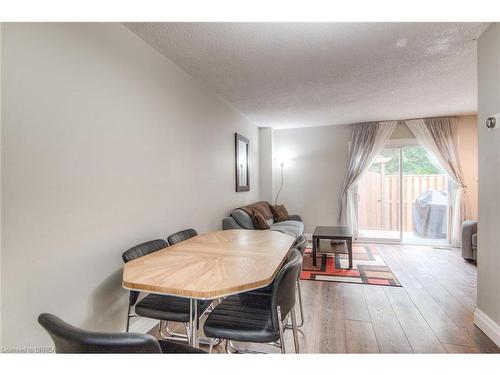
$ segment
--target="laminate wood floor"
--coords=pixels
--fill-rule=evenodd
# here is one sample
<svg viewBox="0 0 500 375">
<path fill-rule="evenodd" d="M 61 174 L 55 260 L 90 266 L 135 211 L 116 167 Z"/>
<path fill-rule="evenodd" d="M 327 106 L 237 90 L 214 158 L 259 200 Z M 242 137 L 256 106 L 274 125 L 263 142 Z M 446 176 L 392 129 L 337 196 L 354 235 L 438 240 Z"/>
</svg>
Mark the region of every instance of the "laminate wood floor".
<svg viewBox="0 0 500 375">
<path fill-rule="evenodd" d="M 395 287 L 312 281 L 301 281 L 306 323 L 299 330 L 300 353 L 500 353 L 500 349 L 481 331 L 473 323 L 473 313 L 476 301 L 476 265 L 463 261 L 457 249 L 436 249 L 425 246 L 391 245 L 377 245 L 382 256 L 404 287 Z M 268 345 L 242 344 L 241 346 L 279 353 L 277 348 Z M 286 352 L 293 352 L 292 330 L 286 330 Z M 223 352 L 223 344 L 213 351 Z M 151 331 L 154 335 L 157 329 Z M 181 329 L 176 325 L 175 330 Z"/>
</svg>

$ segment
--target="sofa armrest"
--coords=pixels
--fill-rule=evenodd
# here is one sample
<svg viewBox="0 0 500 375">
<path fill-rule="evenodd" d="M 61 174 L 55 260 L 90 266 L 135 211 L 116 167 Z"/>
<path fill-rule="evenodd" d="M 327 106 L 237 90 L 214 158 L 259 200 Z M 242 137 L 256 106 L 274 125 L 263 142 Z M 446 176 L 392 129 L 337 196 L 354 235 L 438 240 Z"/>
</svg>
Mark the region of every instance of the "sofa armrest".
<svg viewBox="0 0 500 375">
<path fill-rule="evenodd" d="M 477 221 L 465 221 L 462 226 L 461 240 L 462 252 L 462 257 L 465 259 L 474 259 L 472 245 L 472 235 L 477 233 Z"/>
<path fill-rule="evenodd" d="M 223 230 L 236 229 L 245 229 L 237 223 L 235 219 L 232 217 L 227 217 L 223 218 Z"/>
<path fill-rule="evenodd" d="M 301 216 L 297 214 L 292 214 L 294 215 L 289 215 L 288 220 L 290 220 L 302 222 L 302 220 Z"/>
</svg>

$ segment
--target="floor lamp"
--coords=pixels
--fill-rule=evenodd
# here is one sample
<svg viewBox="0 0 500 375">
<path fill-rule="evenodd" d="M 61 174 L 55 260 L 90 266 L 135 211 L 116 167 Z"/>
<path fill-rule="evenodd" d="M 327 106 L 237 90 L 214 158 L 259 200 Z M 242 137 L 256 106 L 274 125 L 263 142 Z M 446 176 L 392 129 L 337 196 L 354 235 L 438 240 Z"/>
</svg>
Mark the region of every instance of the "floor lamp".
<svg viewBox="0 0 500 375">
<path fill-rule="evenodd" d="M 283 187 L 284 177 L 284 168 L 285 162 L 283 159 L 281 162 L 280 160 L 281 176 L 281 181 L 280 186 L 275 199 L 275 205 L 277 205 L 279 195 Z"/>
</svg>

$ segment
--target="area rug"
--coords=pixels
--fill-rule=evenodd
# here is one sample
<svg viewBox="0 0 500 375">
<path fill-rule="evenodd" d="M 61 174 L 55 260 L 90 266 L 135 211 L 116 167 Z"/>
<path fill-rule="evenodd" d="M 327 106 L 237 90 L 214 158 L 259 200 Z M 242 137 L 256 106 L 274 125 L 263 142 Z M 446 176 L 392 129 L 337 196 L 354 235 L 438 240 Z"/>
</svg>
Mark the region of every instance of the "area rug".
<svg viewBox="0 0 500 375">
<path fill-rule="evenodd" d="M 377 285 L 394 286 L 400 287 L 401 285 L 391 270 L 380 255 L 375 244 L 353 244 L 353 268 L 348 270 L 348 255 L 343 253 L 317 253 L 317 267 L 312 266 L 312 247 L 309 243 L 304 253 L 303 264 L 303 269 L 301 275 L 301 280 L 306 280 L 353 283 Z"/>
</svg>

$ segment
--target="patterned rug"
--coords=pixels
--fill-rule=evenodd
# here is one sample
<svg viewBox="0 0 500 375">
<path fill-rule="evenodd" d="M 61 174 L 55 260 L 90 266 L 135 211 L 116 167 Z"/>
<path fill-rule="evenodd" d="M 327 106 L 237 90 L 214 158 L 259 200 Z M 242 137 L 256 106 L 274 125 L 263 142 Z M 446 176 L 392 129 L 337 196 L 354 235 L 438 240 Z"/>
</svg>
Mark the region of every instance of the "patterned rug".
<svg viewBox="0 0 500 375">
<path fill-rule="evenodd" d="M 353 244 L 353 268 L 348 270 L 348 255 L 343 253 L 317 253 L 317 266 L 313 268 L 312 261 L 312 245 L 309 243 L 305 251 L 303 262 L 303 269 L 301 275 L 301 280 L 307 280 L 354 283 L 393 286 L 402 286 L 384 261 L 377 250 L 376 245 L 368 244 Z"/>
</svg>

